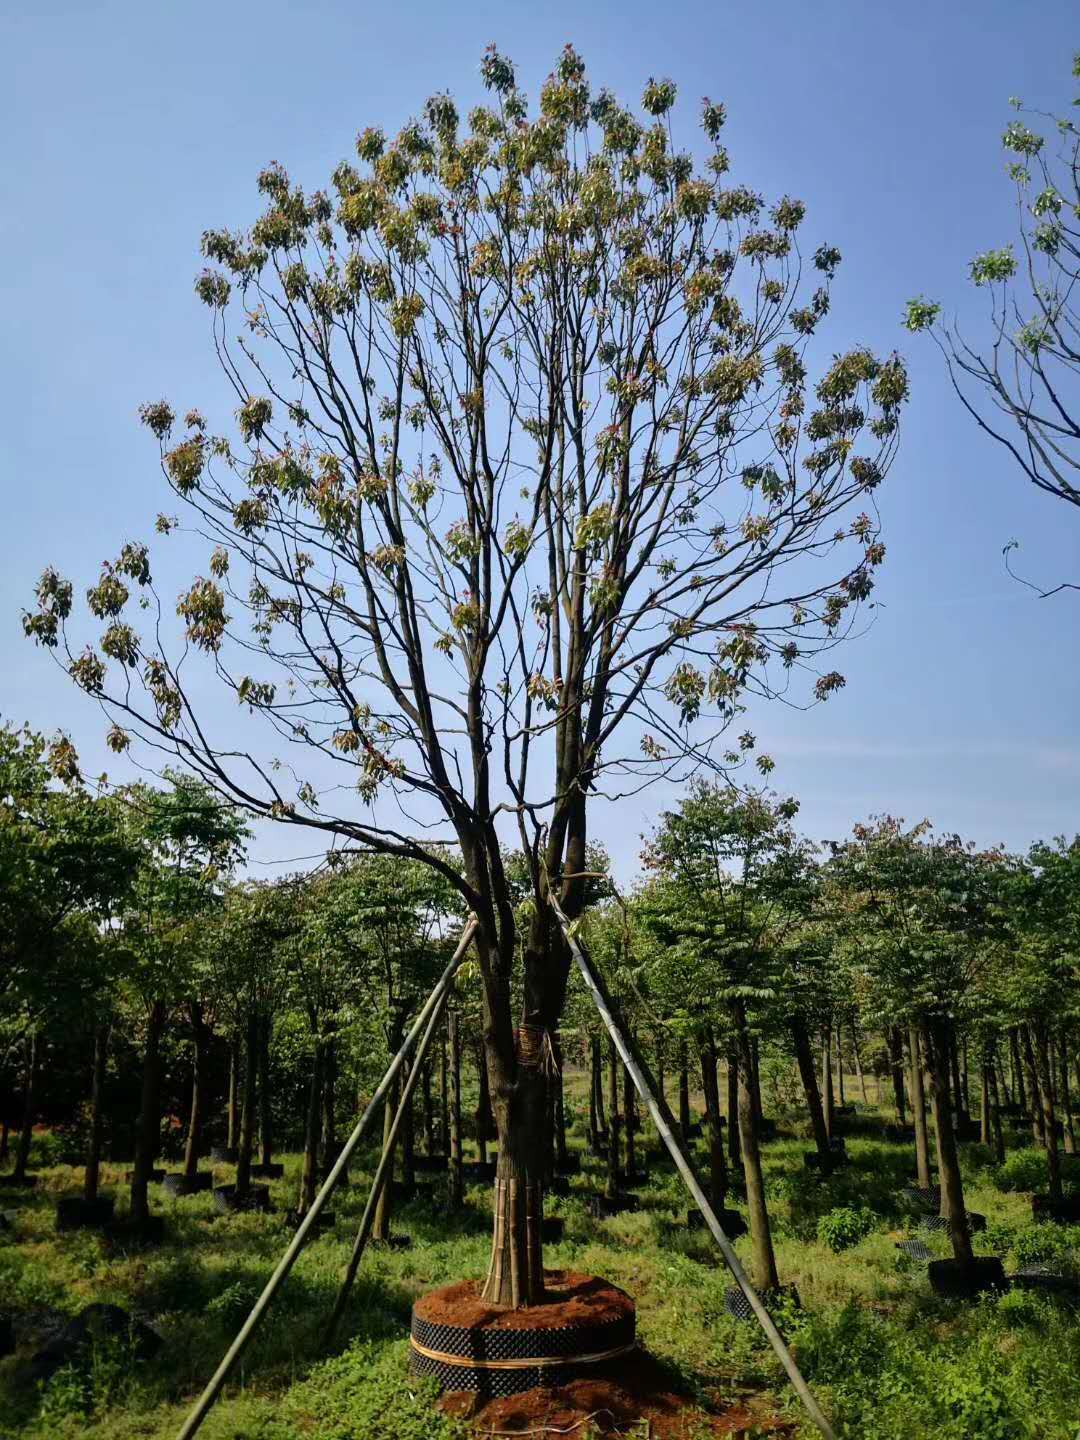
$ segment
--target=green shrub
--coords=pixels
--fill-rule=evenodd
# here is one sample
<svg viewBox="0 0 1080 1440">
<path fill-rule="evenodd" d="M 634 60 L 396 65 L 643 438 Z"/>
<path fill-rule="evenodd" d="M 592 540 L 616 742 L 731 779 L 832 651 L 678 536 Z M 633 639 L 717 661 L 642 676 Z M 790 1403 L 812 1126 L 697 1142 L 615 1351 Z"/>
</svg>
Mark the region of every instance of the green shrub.
<svg viewBox="0 0 1080 1440">
<path fill-rule="evenodd" d="M 994 1182 L 999 1190 L 1031 1192 L 1045 1189 L 1048 1183 L 1047 1157 L 1044 1151 L 1029 1147 L 1014 1151 L 1008 1155 L 1003 1165 L 999 1166 L 994 1177 Z"/>
<path fill-rule="evenodd" d="M 876 1225 L 876 1216 L 866 1207 L 855 1207 L 841 1206 L 833 1209 L 819 1219 L 817 1229 L 818 1240 L 836 1253 L 851 1248 L 872 1232 Z"/>
</svg>

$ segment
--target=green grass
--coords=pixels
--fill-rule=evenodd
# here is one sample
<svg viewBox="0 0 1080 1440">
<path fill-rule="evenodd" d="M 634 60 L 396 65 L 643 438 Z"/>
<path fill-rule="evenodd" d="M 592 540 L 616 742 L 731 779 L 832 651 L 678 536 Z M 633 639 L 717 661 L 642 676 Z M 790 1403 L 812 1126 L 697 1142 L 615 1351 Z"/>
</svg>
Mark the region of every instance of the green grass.
<svg viewBox="0 0 1080 1440">
<path fill-rule="evenodd" d="M 933 1298 L 922 1268 L 902 1264 L 894 1245 L 909 1226 L 894 1200 L 913 1163 L 908 1150 L 874 1138 L 876 1123 L 860 1119 L 848 1144 L 852 1166 L 821 1183 L 802 1167 L 807 1142 L 791 1133 L 766 1147 L 767 1182 L 782 1281 L 797 1286 L 804 1310 L 782 1319 L 801 1366 L 848 1440 L 1080 1440 L 1080 1322 L 1057 1301 L 1015 1293 L 965 1307 Z M 215 1216 L 209 1195 L 171 1201 L 153 1192 L 169 1223 L 169 1242 L 157 1249 L 110 1252 L 95 1234 L 56 1235 L 52 1210 L 58 1194 L 77 1191 L 81 1172 L 55 1165 L 22 1201 L 15 1238 L 0 1239 L 0 1307 L 18 1316 L 52 1307 L 71 1314 L 93 1300 L 111 1301 L 150 1321 L 167 1340 L 159 1357 L 138 1364 L 116 1344 L 100 1346 L 83 1367 L 60 1372 L 43 1390 L 25 1382 L 25 1353 L 0 1363 L 0 1439 L 167 1440 L 214 1368 L 288 1240 L 279 1217 Z M 433 1413 L 431 1392 L 406 1376 L 406 1340 L 411 1300 L 427 1289 L 484 1271 L 488 1247 L 488 1192 L 475 1187 L 458 1217 L 436 1217 L 419 1201 L 399 1209 L 396 1227 L 413 1238 L 412 1250 L 366 1255 L 336 1356 L 325 1359 L 318 1344 L 365 1198 L 364 1169 L 356 1168 L 351 1188 L 333 1198 L 338 1224 L 307 1247 L 230 1387 L 202 1429 L 208 1440 L 449 1440 L 464 1433 L 460 1424 Z M 579 1191 L 602 1180 L 599 1168 L 588 1164 L 569 1198 L 549 1203 L 567 1221 L 565 1242 L 546 1248 L 546 1264 L 603 1274 L 636 1296 L 641 1338 L 705 1405 L 747 1404 L 762 1416 L 781 1411 L 807 1434 L 757 1327 L 737 1325 L 724 1313 L 723 1294 L 729 1279 L 705 1232 L 686 1230 L 687 1195 L 675 1174 L 655 1168 L 639 1212 L 599 1223 L 588 1217 Z M 1080 1237 L 1032 1226 L 1027 1194 L 1011 1187 L 1023 1165 L 1001 1177 L 978 1146 L 964 1147 L 969 1204 L 993 1222 L 979 1247 L 1007 1252 L 1010 1263 L 1080 1243 Z M 274 1207 L 283 1211 L 296 1194 L 299 1157 L 288 1156 L 285 1180 L 271 1184 Z M 840 1207 L 874 1212 L 868 1234 L 865 1220 L 822 1220 Z M 104 1189 L 123 1195 L 122 1170 L 106 1168 Z M 826 1242 L 839 1232 L 844 1238 L 839 1253 Z M 735 1247 L 746 1260 L 749 1241 Z"/>
</svg>

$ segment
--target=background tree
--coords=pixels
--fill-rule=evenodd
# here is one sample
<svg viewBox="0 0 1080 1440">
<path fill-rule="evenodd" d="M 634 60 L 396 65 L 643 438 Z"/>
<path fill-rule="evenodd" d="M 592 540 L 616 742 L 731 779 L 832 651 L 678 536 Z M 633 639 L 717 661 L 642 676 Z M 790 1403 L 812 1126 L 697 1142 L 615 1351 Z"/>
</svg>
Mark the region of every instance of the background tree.
<svg viewBox="0 0 1080 1440">
<path fill-rule="evenodd" d="M 941 322 L 941 305 L 919 298 L 908 303 L 904 324 L 911 331 L 930 330 L 943 353 L 955 391 L 981 429 L 1006 448 L 1029 481 L 1041 491 L 1080 509 L 1080 306 L 1076 296 L 1080 273 L 1080 132 L 1072 119 L 1030 111 L 1016 98 L 1010 102 L 1019 113 L 1002 134 L 1008 174 L 1015 186 L 1019 253 L 1012 243 L 980 254 L 970 264 L 970 279 L 989 295 L 991 339 L 983 350 L 968 343 L 955 325 Z M 1072 60 L 1072 78 L 1080 81 L 1080 53 Z M 1065 581 L 1046 594 L 1079 586 Z"/>
</svg>

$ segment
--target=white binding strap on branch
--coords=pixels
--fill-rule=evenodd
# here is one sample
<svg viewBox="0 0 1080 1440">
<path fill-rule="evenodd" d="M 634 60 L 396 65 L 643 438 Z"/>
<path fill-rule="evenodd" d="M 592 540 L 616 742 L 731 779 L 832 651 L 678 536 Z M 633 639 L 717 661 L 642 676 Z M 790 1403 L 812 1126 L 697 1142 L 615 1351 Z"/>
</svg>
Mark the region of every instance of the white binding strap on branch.
<svg viewBox="0 0 1080 1440">
<path fill-rule="evenodd" d="M 742 1267 L 675 1131 L 675 1123 L 665 1103 L 657 1097 L 646 1067 L 633 1040 L 624 1033 L 615 1016 L 613 1003 L 604 981 L 576 936 L 555 895 L 551 892 L 550 901 L 573 957 L 629 1073 L 685 1183 L 702 1214 L 736 1282 L 742 1291 L 811 1419 L 826 1440 L 835 1440 L 834 1433 L 800 1372 L 788 1347 Z"/>
<path fill-rule="evenodd" d="M 226 1354 L 178 1433 L 177 1440 L 188 1440 L 195 1435 L 220 1393 L 237 1361 L 243 1353 L 300 1253 L 324 1206 L 336 1187 L 351 1157 L 375 1115 L 379 1113 L 404 1062 L 434 1012 L 440 1008 L 474 935 L 477 923 L 475 917 L 470 917 L 454 953 L 385 1074 L 362 1116 L 344 1145 L 333 1167 L 273 1273 Z"/>
</svg>

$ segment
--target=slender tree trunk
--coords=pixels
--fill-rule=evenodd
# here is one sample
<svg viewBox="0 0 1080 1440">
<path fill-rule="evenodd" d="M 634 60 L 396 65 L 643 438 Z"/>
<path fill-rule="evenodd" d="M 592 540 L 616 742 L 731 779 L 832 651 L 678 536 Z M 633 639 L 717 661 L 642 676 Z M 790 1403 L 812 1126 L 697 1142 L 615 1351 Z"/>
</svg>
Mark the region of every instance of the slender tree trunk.
<svg viewBox="0 0 1080 1440">
<path fill-rule="evenodd" d="M 564 1071 L 564 1059 L 561 1042 L 557 1036 L 553 1041 L 555 1065 L 555 1072 L 550 1078 L 551 1086 L 554 1092 L 555 1150 L 556 1165 L 559 1170 L 565 1170 L 568 1160 L 565 1102 Z"/>
<path fill-rule="evenodd" d="M 1068 1051 L 1065 1035 L 1062 1035 L 1059 1042 L 1058 1053 L 1060 1081 L 1059 1086 L 1060 1101 L 1064 1128 L 1064 1149 L 1066 1154 L 1076 1154 L 1076 1139 L 1071 1102 Z"/>
<path fill-rule="evenodd" d="M 492 1109 L 489 1078 L 483 1045 L 478 1051 L 478 1100 L 475 1117 L 479 1155 L 482 1164 L 487 1163 L 487 1145 L 495 1130 L 495 1123 Z"/>
<path fill-rule="evenodd" d="M 890 1029 L 888 1037 L 890 1064 L 893 1082 L 894 1100 L 898 1124 L 903 1126 L 906 1118 L 905 1092 L 903 1068 L 903 1038 L 899 1027 L 894 1026 Z"/>
<path fill-rule="evenodd" d="M 710 1173 L 710 1196 L 713 1206 L 718 1212 L 724 1208 L 727 1192 L 727 1175 L 717 1070 L 717 1056 L 714 1041 L 710 1038 L 701 1050 L 701 1065 L 709 1143 Z"/>
<path fill-rule="evenodd" d="M 628 1183 L 633 1183 L 633 1178 L 637 1172 L 635 1123 L 636 1119 L 636 1089 L 629 1069 L 623 1066 L 623 1106 L 625 1130 L 625 1167 Z"/>
<path fill-rule="evenodd" d="M 318 1187 L 320 1142 L 322 1133 L 323 1086 L 326 1062 L 325 1043 L 317 1039 L 312 1057 L 305 1122 L 305 1144 L 302 1167 L 300 1192 L 297 1207 L 297 1215 L 306 1215 L 314 1201 Z"/>
<path fill-rule="evenodd" d="M 450 1122 L 448 1076 L 448 1047 L 447 1038 L 448 1032 L 444 1031 L 440 1037 L 439 1058 L 440 1150 L 441 1155 L 447 1156 L 450 1152 Z"/>
<path fill-rule="evenodd" d="M 738 1079 L 739 1067 L 737 1051 L 733 1049 L 728 1052 L 727 1101 L 728 1135 L 728 1160 L 732 1170 L 741 1163 L 740 1129 L 739 1118 L 739 1086 Z"/>
<path fill-rule="evenodd" d="M 1030 1027 L 1026 1025 L 1021 1028 L 1021 1039 L 1022 1054 L 1031 1102 L 1031 1120 L 1033 1140 L 1045 1147 L 1047 1143 L 1044 1127 L 1043 1097 L 1040 1093 L 1040 1086 Z"/>
<path fill-rule="evenodd" d="M 990 1043 L 990 1049 L 993 1077 L 996 1087 L 996 1098 L 999 1103 L 1002 1096 L 1007 1104 L 1011 1106 L 1013 1102 L 1013 1096 L 1006 1079 L 1007 1065 L 1003 1065 L 998 1054 L 998 1046 L 996 1037 L 992 1037 Z"/>
<path fill-rule="evenodd" d="M 15 1162 L 12 1174 L 20 1182 L 26 1178 L 31 1148 L 36 1102 L 36 1086 L 39 1063 L 39 1034 L 35 1030 L 30 1033 L 26 1043 L 26 1060 L 25 1064 L 22 1115 L 16 1147 Z"/>
<path fill-rule="evenodd" d="M 992 1142 L 992 1129 L 989 1075 L 990 1063 L 986 1049 L 984 1048 L 981 1067 L 980 1112 L 980 1143 L 989 1146 Z"/>
<path fill-rule="evenodd" d="M 321 1134 L 322 1172 L 326 1176 L 337 1160 L 339 1149 L 337 1130 L 337 1079 L 338 1071 L 336 1038 L 332 1033 L 325 1042 L 323 1054 L 322 1077 L 322 1111 Z"/>
<path fill-rule="evenodd" d="M 450 1009 L 448 1016 L 449 1065 L 448 1074 L 448 1142 L 450 1162 L 450 1203 L 455 1210 L 463 1205 L 463 1165 L 461 1119 L 462 1115 L 461 1098 L 461 1049 L 458 1012 Z"/>
<path fill-rule="evenodd" d="M 954 1029 L 950 1025 L 949 1032 L 949 1051 L 952 1091 L 951 1095 L 954 1117 L 959 1119 L 965 1116 L 966 1111 L 961 1080 L 958 1044 Z"/>
<path fill-rule="evenodd" d="M 193 1035 L 193 1056 L 191 1101 L 184 1159 L 184 1177 L 189 1181 L 195 1181 L 199 1160 L 203 1110 L 205 1102 L 206 1068 L 209 1046 L 209 1031 L 204 1019 L 203 1007 L 198 1000 L 189 1003 L 189 1014 Z"/>
<path fill-rule="evenodd" d="M 160 1143 L 160 1045 L 165 1026 L 166 1012 L 165 1002 L 159 999 L 152 1003 L 148 1019 L 144 1052 L 140 1107 L 136 1136 L 136 1146 L 130 1203 L 131 1217 L 136 1224 L 144 1224 L 149 1218 L 148 1186 Z"/>
<path fill-rule="evenodd" d="M 1043 1125 L 1044 1144 L 1047 1153 L 1050 1197 L 1055 1200 L 1060 1200 L 1063 1194 L 1052 1081 L 1052 1067 L 1049 1050 L 1048 1027 L 1044 1021 L 1039 1021 L 1032 1027 L 1034 1031 L 1034 1059 L 1037 1070 L 1038 1091 L 1040 1095 Z"/>
<path fill-rule="evenodd" d="M 835 1106 L 833 1084 L 831 1027 L 825 1026 L 823 1033 L 822 1056 L 822 1092 L 824 1108 L 824 1119 L 828 1137 L 831 1141 L 835 1131 Z"/>
<path fill-rule="evenodd" d="M 814 1141 L 822 1169 L 830 1167 L 832 1156 L 824 1110 L 818 1085 L 814 1058 L 809 1034 L 804 1021 L 801 1017 L 795 1017 L 790 1023 L 797 1063 L 810 1117 Z"/>
<path fill-rule="evenodd" d="M 621 1151 L 620 1139 L 621 1119 L 619 1112 L 618 1079 L 618 1053 L 613 1039 L 609 1039 L 608 1068 L 608 1157 L 606 1195 L 612 1200 L 618 1195 L 620 1187 L 619 1178 Z"/>
<path fill-rule="evenodd" d="M 432 1087 L 432 1066 L 430 1061 L 425 1061 L 421 1077 L 421 1107 L 425 1153 L 429 1156 L 435 1154 L 435 1117 Z"/>
<path fill-rule="evenodd" d="M 1010 1053 L 1014 1093 L 1022 1115 L 1028 1111 L 1028 1101 L 1025 1089 L 1024 1069 L 1021 1063 L 1018 1027 L 1009 1031 Z"/>
<path fill-rule="evenodd" d="M 991 1092 L 991 1114 L 995 1155 L 995 1161 L 999 1166 L 1005 1162 L 1005 1149 L 1000 1110 L 1000 1098 L 998 1092 L 998 1068 L 996 1062 L 991 1058 L 988 1074 L 988 1078 Z"/>
<path fill-rule="evenodd" d="M 685 1040 L 680 1039 L 678 1053 L 678 1081 L 679 1119 L 680 1129 L 684 1142 L 688 1139 L 691 1123 L 691 1116 L 689 1094 L 689 1079 L 687 1046 Z"/>
<path fill-rule="evenodd" d="M 386 1179 L 379 1195 L 372 1224 L 371 1239 L 384 1244 L 390 1243 L 393 1202 L 392 1191 L 395 1165 L 392 1161 L 387 1172 Z M 389 1145 L 394 1117 L 397 1109 L 400 1090 L 399 1083 L 400 1075 L 393 1083 L 387 1095 L 383 1113 L 383 1151 Z"/>
<path fill-rule="evenodd" d="M 10 1124 L 6 1114 L 0 1122 L 0 1163 L 6 1162 L 9 1157 L 10 1149 L 9 1135 L 10 1131 Z"/>
<path fill-rule="evenodd" d="M 910 1059 L 909 1082 L 914 1124 L 917 1174 L 917 1184 L 924 1189 L 931 1188 L 932 1182 L 923 1073 L 920 1056 L 919 1032 L 914 1026 L 909 1031 L 909 1049 Z"/>
<path fill-rule="evenodd" d="M 590 1145 L 595 1151 L 599 1145 L 602 1128 L 599 1112 L 599 1077 L 600 1061 L 599 1040 L 595 1037 L 589 1037 L 589 1066 L 590 1072 L 589 1095 L 589 1135 Z"/>
<path fill-rule="evenodd" d="M 939 1174 L 942 1193 L 942 1212 L 949 1223 L 949 1231 L 955 1259 L 963 1265 L 972 1265 L 974 1258 L 969 1223 L 964 1202 L 962 1181 L 949 1094 L 949 1027 L 944 1021 L 927 1023 L 924 1029 L 931 1080 L 931 1096 L 939 1156 Z"/>
<path fill-rule="evenodd" d="M 255 1139 L 257 1100 L 257 1081 L 260 1041 L 260 1024 L 258 1014 L 253 1005 L 247 1015 L 243 1095 L 240 1126 L 235 1192 L 239 1200 L 246 1201 L 251 1195 L 251 1169 Z"/>
<path fill-rule="evenodd" d="M 270 1056 L 273 1022 L 272 1015 L 264 1014 L 261 1018 L 259 1037 L 259 1052 L 258 1085 L 260 1124 L 260 1157 L 262 1165 L 270 1166 L 273 1160 L 273 1130 Z"/>
<path fill-rule="evenodd" d="M 846 1105 L 845 1084 L 845 1075 L 842 1048 L 842 1031 L 838 1022 L 836 1029 L 836 1070 L 839 1098 L 839 1102 L 842 1107 Z"/>
<path fill-rule="evenodd" d="M 746 1187 L 753 1257 L 752 1266 L 754 1283 L 759 1292 L 775 1289 L 779 1283 L 767 1206 L 752 1089 L 753 1065 L 751 1043 L 741 1002 L 735 1002 L 733 1013 L 739 1060 L 738 1110 L 743 1170 Z"/>
<path fill-rule="evenodd" d="M 110 1028 L 106 1022 L 95 1026 L 91 1089 L 90 1120 L 84 1180 L 84 1198 L 88 1204 L 93 1204 L 98 1197 L 102 1140 L 103 1110 L 103 1094 L 106 1074 Z"/>
<path fill-rule="evenodd" d="M 666 1104 L 665 1050 L 662 1032 L 658 1031 L 655 1037 L 655 1076 L 658 1094 L 662 1104 Z"/>
<path fill-rule="evenodd" d="M 233 1035 L 230 1045 L 230 1058 L 227 1112 L 227 1147 L 230 1153 L 236 1152 L 239 1145 L 239 1082 L 241 1054 L 240 1036 L 238 1029 Z"/>
<path fill-rule="evenodd" d="M 968 1057 L 968 1040 L 966 1034 L 962 1044 L 961 1085 L 962 1102 L 965 1114 L 970 1115 L 971 1111 L 970 1094 L 970 1079 Z"/>
<path fill-rule="evenodd" d="M 759 1042 L 756 1037 L 751 1037 L 751 1057 L 752 1061 L 751 1070 L 752 1086 L 751 1090 L 754 1112 L 755 1123 L 758 1127 L 758 1133 L 760 1138 L 760 1123 L 763 1117 L 763 1110 L 760 1081 L 760 1065 Z"/>
<path fill-rule="evenodd" d="M 861 1100 L 864 1105 L 869 1104 L 865 1077 L 862 1064 L 855 1019 L 851 1020 L 851 1038 L 854 1064 L 860 1089 Z"/>
</svg>

